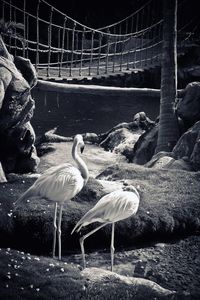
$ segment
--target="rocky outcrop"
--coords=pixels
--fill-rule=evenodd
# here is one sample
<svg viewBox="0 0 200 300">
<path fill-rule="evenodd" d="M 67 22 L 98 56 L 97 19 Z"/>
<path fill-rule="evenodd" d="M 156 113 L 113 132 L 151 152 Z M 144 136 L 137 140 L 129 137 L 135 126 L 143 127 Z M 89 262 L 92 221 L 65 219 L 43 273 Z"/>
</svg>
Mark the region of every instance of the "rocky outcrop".
<svg viewBox="0 0 200 300">
<path fill-rule="evenodd" d="M 133 150 L 132 156 L 132 160 L 134 163 L 142 165 L 146 163 L 151 159 L 154 154 L 157 143 L 158 131 L 158 126 L 157 123 L 154 127 L 148 130 L 142 135 L 140 137 L 136 143 Z"/>
<path fill-rule="evenodd" d="M 183 134 L 177 143 L 172 152 L 174 156 L 176 159 L 183 158 L 185 158 L 184 157 L 189 159 L 195 171 L 196 170 L 200 170 L 200 154 L 199 149 L 200 145 L 200 121 L 199 121 L 187 131 Z"/>
<path fill-rule="evenodd" d="M 165 168 L 166 169 L 173 169 L 189 171 L 193 171 L 193 169 L 190 162 L 187 157 L 184 157 L 180 159 L 174 159 L 173 154 L 172 152 L 159 152 L 155 154 L 150 161 L 145 164 L 146 167 L 150 168 L 161 169 Z"/>
<path fill-rule="evenodd" d="M 172 157 L 169 153 L 165 157 L 161 156 L 161 157 L 154 156 L 155 150 L 157 143 L 157 138 L 159 126 L 157 123 L 153 125 L 141 135 L 136 143 L 135 143 L 133 151 L 129 154 L 130 160 L 137 164 L 146 164 L 146 166 L 160 168 L 174 168 L 186 170 L 190 171 L 193 170 L 200 170 L 199 140 L 200 136 L 199 134 L 200 130 L 200 126 L 198 125 L 200 118 L 200 82 L 193 82 L 188 85 L 183 93 L 183 98 L 180 99 L 176 106 L 177 117 L 178 119 L 179 129 L 181 136 L 173 150 Z M 147 164 L 149 161 L 149 165 Z"/>
<path fill-rule="evenodd" d="M 25 59 L 21 57 L 16 57 L 13 62 L 10 57 L 6 58 L 0 55 L 0 139 L 1 143 L 0 152 L 0 158 L 3 168 L 6 173 L 13 172 L 34 172 L 37 167 L 39 160 L 34 147 L 35 139 L 35 134 L 30 122 L 33 115 L 35 104 L 31 96 L 31 88 L 36 84 L 37 80 L 36 72 L 33 66 L 28 59 Z"/>
<path fill-rule="evenodd" d="M 133 121 L 128 123 L 124 122 L 117 125 L 107 132 L 99 135 L 100 145 L 102 147 L 106 150 L 109 151 L 113 151 L 117 153 L 121 153 L 123 155 L 130 161 L 132 160 L 133 154 L 134 145 L 135 145 L 139 138 L 144 132 L 149 130 L 154 126 L 155 122 L 149 119 L 144 112 L 140 112 L 136 114 L 135 114 L 133 118 Z"/>
<path fill-rule="evenodd" d="M 193 151 L 190 157 L 190 161 L 195 171 L 200 170 L 200 130 L 199 132 L 194 146 Z"/>
<path fill-rule="evenodd" d="M 182 99 L 178 101 L 177 108 L 177 112 L 178 116 L 182 119 L 187 129 L 188 128 L 196 123 L 194 122 L 196 122 L 200 120 L 200 82 L 191 82 L 193 83 L 188 84 L 185 90 L 185 94 Z"/>
<path fill-rule="evenodd" d="M 182 135 L 173 149 L 171 153 L 164 152 L 160 152 L 154 155 L 155 148 L 157 141 L 157 136 L 156 136 L 158 128 L 156 127 L 148 132 L 144 133 L 138 140 L 139 141 L 135 144 L 134 151 L 133 162 L 140 164 L 145 164 L 146 167 L 178 169 L 190 171 L 196 171 L 200 170 L 200 120 Z"/>
<path fill-rule="evenodd" d="M 107 270 L 100 269 L 96 268 L 89 268 L 82 271 L 82 276 L 86 279 L 89 286 L 88 291 L 88 299 L 97 299 L 101 300 L 108 299 L 145 299 L 147 294 L 149 299 L 169 299 L 174 296 L 175 296 L 176 292 L 165 289 L 160 286 L 154 282 L 141 278 L 128 277 L 116 274 Z"/>
<path fill-rule="evenodd" d="M 135 143 L 138 139 L 140 135 L 141 135 L 143 131 L 139 130 L 141 131 L 138 130 L 134 132 L 129 130 L 125 128 L 121 128 L 114 131 L 109 134 L 106 139 L 101 142 L 100 145 L 101 146 L 106 150 L 115 151 L 113 152 L 120 153 L 124 154 L 125 149 L 128 150 L 127 148 L 129 148 L 131 151 L 133 148 Z"/>
<path fill-rule="evenodd" d="M 169 299 L 180 300 L 184 298 L 178 297 L 179 293 L 171 289 L 164 288 L 159 284 L 154 281 L 148 279 L 122 275 L 100 268 L 87 268 L 84 270 L 80 270 L 80 266 L 75 263 L 64 262 L 45 257 L 41 257 L 10 249 L 0 249 L 0 273 L 1 283 L 0 290 L 1 298 L 11 300 L 18 299 L 22 300 L 35 299 L 51 300 L 56 299 L 63 300 L 67 299 L 72 300 L 104 300 L 108 299 L 113 300 L 117 300 L 121 299 L 126 300 L 139 300 L 146 299 L 147 294 L 149 300 L 165 300 Z M 181 292 L 182 297 L 184 296 Z"/>
</svg>

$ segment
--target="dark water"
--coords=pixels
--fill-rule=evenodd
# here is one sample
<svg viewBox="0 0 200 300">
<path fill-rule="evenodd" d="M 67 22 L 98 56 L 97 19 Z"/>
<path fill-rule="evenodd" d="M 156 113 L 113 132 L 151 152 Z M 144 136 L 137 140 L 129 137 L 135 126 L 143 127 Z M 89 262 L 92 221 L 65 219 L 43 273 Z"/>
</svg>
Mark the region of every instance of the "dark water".
<svg viewBox="0 0 200 300">
<path fill-rule="evenodd" d="M 128 122 L 132 121 L 134 114 L 141 111 L 145 111 L 148 117 L 154 120 L 159 114 L 159 97 L 143 96 L 138 96 L 134 97 L 125 93 L 123 97 L 118 95 L 112 96 L 108 95 L 108 96 L 74 93 L 71 94 L 51 92 L 46 93 L 42 91 L 33 90 L 32 95 L 35 101 L 36 108 L 34 114 L 34 116 L 31 122 L 37 135 L 58 126 L 57 134 L 66 136 L 70 136 L 78 133 L 91 132 L 99 133 L 104 132 L 121 122 Z"/>
</svg>

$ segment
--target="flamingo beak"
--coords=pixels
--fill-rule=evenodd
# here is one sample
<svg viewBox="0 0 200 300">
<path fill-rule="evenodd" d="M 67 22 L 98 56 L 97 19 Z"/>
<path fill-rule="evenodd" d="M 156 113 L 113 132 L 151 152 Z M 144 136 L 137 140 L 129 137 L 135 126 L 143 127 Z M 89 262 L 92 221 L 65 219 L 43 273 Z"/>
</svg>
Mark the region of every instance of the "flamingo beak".
<svg viewBox="0 0 200 300">
<path fill-rule="evenodd" d="M 84 150 L 84 146 L 81 146 L 80 149 L 80 150 L 82 154 Z"/>
</svg>

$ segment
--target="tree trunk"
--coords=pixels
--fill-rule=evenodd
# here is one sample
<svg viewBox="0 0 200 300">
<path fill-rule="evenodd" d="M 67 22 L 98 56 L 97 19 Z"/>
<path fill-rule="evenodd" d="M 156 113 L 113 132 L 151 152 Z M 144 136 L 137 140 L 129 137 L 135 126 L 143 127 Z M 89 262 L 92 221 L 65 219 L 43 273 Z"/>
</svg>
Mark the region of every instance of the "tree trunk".
<svg viewBox="0 0 200 300">
<path fill-rule="evenodd" d="M 179 137 L 178 123 L 177 118 L 175 114 L 174 105 L 177 94 L 177 34 L 176 30 L 177 16 L 177 0 L 163 0 L 163 12 L 164 16 L 163 33 L 163 48 L 162 59 L 161 82 L 161 91 L 160 114 L 159 127 L 157 147 L 155 152 L 165 151 L 170 152 L 175 145 Z"/>
</svg>

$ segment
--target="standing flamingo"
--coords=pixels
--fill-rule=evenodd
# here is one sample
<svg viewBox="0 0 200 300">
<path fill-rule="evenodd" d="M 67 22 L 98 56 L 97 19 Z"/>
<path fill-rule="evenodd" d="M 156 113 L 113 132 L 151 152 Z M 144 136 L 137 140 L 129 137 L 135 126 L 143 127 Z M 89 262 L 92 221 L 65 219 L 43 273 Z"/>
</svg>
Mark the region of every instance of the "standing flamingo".
<svg viewBox="0 0 200 300">
<path fill-rule="evenodd" d="M 53 246 L 53 256 L 55 259 L 56 237 L 56 231 L 58 235 L 58 259 L 61 260 L 61 224 L 62 214 L 64 202 L 71 200 L 74 196 L 78 194 L 87 182 L 89 177 L 88 169 L 85 163 L 78 154 L 77 150 L 79 146 L 82 154 L 84 147 L 84 143 L 82 135 L 77 134 L 74 138 L 72 149 L 72 156 L 78 167 L 77 168 L 70 164 L 66 163 L 50 168 L 39 177 L 35 182 L 15 203 L 15 207 L 22 201 L 29 198 L 34 196 L 38 196 L 44 198 L 50 202 L 55 202 L 53 227 L 54 225 Z M 60 209 L 58 223 L 58 227 L 56 223 L 58 203 L 60 205 Z"/>
<path fill-rule="evenodd" d="M 86 265 L 84 246 L 84 240 L 91 235 L 106 225 L 112 223 L 111 246 L 111 271 L 113 270 L 114 256 L 114 232 L 115 222 L 125 219 L 131 216 L 136 214 L 139 206 L 140 197 L 138 192 L 135 187 L 130 185 L 118 190 L 114 191 L 102 197 L 93 208 L 88 211 L 78 222 L 72 231 L 71 234 L 75 231 L 79 232 L 81 228 L 95 222 L 104 223 L 80 238 L 80 244 L 83 260 L 83 266 L 85 269 Z"/>
</svg>

